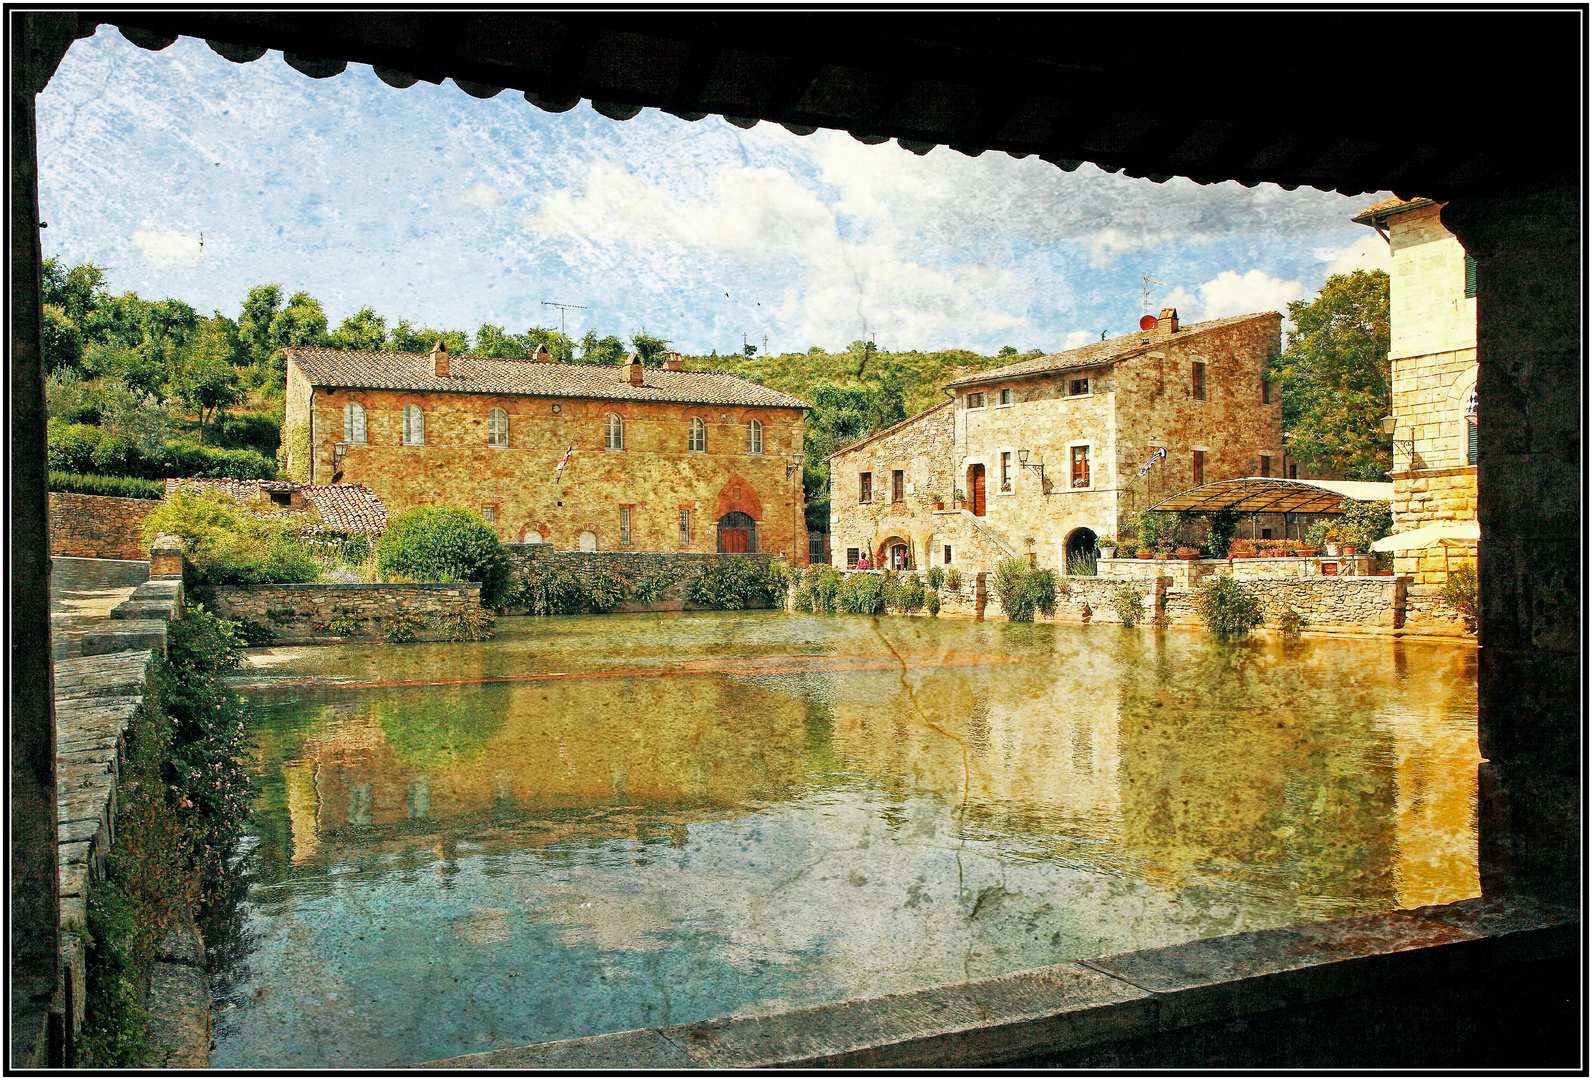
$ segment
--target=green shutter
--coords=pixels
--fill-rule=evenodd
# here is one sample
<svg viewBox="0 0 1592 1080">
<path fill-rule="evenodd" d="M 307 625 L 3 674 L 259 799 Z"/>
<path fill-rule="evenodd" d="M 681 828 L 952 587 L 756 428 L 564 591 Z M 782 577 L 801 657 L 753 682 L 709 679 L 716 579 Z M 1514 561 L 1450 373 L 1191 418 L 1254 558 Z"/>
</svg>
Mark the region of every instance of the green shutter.
<svg viewBox="0 0 1592 1080">
<path fill-rule="evenodd" d="M 1473 298 L 1477 296 L 1477 274 L 1478 268 L 1476 260 L 1467 254 L 1464 261 L 1465 273 L 1465 298 Z"/>
<path fill-rule="evenodd" d="M 1477 464 L 1478 448 L 1478 426 L 1474 424 L 1467 424 L 1468 432 L 1468 463 L 1473 465 Z"/>
</svg>

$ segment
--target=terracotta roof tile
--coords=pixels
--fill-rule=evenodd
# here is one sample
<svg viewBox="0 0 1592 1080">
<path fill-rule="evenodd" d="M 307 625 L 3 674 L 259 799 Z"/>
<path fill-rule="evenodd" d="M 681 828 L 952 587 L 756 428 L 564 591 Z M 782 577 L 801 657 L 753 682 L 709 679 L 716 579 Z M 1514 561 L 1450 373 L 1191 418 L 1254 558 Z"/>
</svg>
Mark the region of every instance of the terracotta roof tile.
<svg viewBox="0 0 1592 1080">
<path fill-rule="evenodd" d="M 1369 225 L 1375 220 L 1387 217 L 1391 213 L 1434 205 L 1434 200 L 1423 198 L 1407 200 L 1396 197 L 1375 204 L 1351 219 L 1357 223 Z"/>
<path fill-rule="evenodd" d="M 456 356 L 449 358 L 449 377 L 437 378 L 430 355 L 289 348 L 283 350 L 314 386 L 482 394 L 513 394 L 548 397 L 794 408 L 810 408 L 810 403 L 728 372 L 678 371 L 646 367 L 643 386 L 629 385 L 622 366 L 535 362 Z"/>
<path fill-rule="evenodd" d="M 172 478 L 166 480 L 166 495 L 182 489 L 197 493 L 213 492 L 251 503 L 256 514 L 267 517 L 305 517 L 305 511 L 258 501 L 259 492 L 299 492 L 315 509 L 320 519 L 320 524 L 303 531 L 310 533 L 329 531 L 352 534 L 361 533 L 382 534 L 388 525 L 388 511 L 376 494 L 359 482 L 323 485 L 302 485 L 289 481 L 250 479 L 245 480 L 206 478 Z"/>
<path fill-rule="evenodd" d="M 1168 336 L 1155 331 L 1138 331 L 1064 352 L 1037 357 L 955 379 L 945 385 L 949 387 L 969 386 L 1066 370 L 1104 365 L 1163 347 L 1169 343 L 1180 343 L 1194 336 L 1247 321 L 1280 316 L 1276 311 L 1241 315 L 1180 326 L 1176 335 Z"/>
</svg>

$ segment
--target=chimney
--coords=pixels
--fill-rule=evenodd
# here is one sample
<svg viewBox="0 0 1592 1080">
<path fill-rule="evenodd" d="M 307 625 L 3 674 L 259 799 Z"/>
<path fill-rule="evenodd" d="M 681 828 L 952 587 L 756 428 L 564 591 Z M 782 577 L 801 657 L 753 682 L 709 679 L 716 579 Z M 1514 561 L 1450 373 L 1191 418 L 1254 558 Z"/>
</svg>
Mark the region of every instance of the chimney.
<svg viewBox="0 0 1592 1080">
<path fill-rule="evenodd" d="M 644 374 L 643 365 L 639 356 L 632 354 L 622 361 L 626 369 L 626 377 L 629 384 L 633 386 L 643 386 Z"/>
<path fill-rule="evenodd" d="M 449 378 L 449 359 L 446 346 L 443 340 L 439 339 L 433 347 L 431 352 L 436 378 Z"/>
<path fill-rule="evenodd" d="M 663 368 L 670 371 L 683 371 L 683 361 L 680 354 L 676 352 L 667 352 L 664 357 Z"/>
<path fill-rule="evenodd" d="M 1159 328 L 1170 334 L 1178 332 L 1178 317 L 1176 308 L 1162 308 L 1159 319 Z"/>
<path fill-rule="evenodd" d="M 553 361 L 553 357 L 545 343 L 539 343 L 530 358 L 532 362 L 544 363 Z"/>
</svg>

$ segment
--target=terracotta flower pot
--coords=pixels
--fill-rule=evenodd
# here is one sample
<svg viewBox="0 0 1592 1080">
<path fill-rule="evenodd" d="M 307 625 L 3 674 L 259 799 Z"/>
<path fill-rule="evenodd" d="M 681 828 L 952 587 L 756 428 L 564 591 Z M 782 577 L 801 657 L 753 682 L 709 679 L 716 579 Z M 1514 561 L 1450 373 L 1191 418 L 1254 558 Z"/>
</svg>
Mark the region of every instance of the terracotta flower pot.
<svg viewBox="0 0 1592 1080">
<path fill-rule="evenodd" d="M 1156 553 L 1153 557 L 1155 561 L 1169 561 L 1172 556 L 1168 553 Z"/>
<path fill-rule="evenodd" d="M 1137 552 L 1136 557 L 1140 559 L 1147 560 L 1152 559 L 1154 552 Z"/>
<path fill-rule="evenodd" d="M 943 502 L 937 501 L 933 503 L 933 510 L 940 511 L 944 509 L 944 505 Z"/>
<path fill-rule="evenodd" d="M 1357 554 L 1357 545 L 1351 544 L 1342 544 L 1340 547 L 1342 556 L 1351 556 Z"/>
</svg>

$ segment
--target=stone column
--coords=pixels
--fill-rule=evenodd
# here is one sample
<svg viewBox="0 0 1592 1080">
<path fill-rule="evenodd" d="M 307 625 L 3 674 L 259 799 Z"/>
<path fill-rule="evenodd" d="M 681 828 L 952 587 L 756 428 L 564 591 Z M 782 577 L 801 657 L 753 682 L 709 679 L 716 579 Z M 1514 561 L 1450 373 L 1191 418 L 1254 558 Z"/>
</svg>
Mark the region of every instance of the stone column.
<svg viewBox="0 0 1592 1080">
<path fill-rule="evenodd" d="M 70 1004 L 60 1000 L 60 954 L 53 663 L 49 609 L 51 561 L 48 531 L 46 424 L 42 354 L 40 221 L 38 208 L 35 99 L 63 57 L 79 26 L 72 13 L 19 13 L 13 16 L 10 44 L 11 196 L 10 202 L 11 332 L 11 578 L 10 797 L 12 1034 L 9 1061 L 13 1068 L 66 1065 L 63 1012 Z"/>
<path fill-rule="evenodd" d="M 1581 431 L 1580 210 L 1575 186 L 1542 184 L 1453 199 L 1442 211 L 1443 222 L 1478 262 L 1478 395 L 1480 422 L 1478 451 L 1480 752 L 1485 761 L 1479 771 L 1479 862 L 1484 894 L 1519 893 L 1575 901 L 1580 870 L 1579 771 L 1582 750 L 1579 707 Z"/>
</svg>

